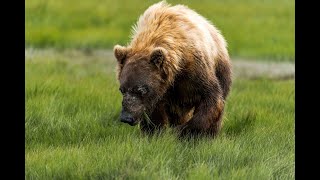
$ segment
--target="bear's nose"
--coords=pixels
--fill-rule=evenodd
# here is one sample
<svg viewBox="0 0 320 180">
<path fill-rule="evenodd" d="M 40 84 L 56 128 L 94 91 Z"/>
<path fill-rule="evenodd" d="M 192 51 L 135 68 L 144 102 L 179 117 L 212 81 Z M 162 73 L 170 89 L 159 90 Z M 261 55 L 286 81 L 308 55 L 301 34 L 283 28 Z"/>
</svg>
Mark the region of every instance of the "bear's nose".
<svg viewBox="0 0 320 180">
<path fill-rule="evenodd" d="M 121 122 L 132 124 L 134 122 L 133 118 L 121 118 Z"/>
<path fill-rule="evenodd" d="M 123 112 L 122 112 L 120 116 L 120 121 L 126 123 L 130 124 L 130 125 L 134 124 L 134 119 L 129 113 Z"/>
</svg>

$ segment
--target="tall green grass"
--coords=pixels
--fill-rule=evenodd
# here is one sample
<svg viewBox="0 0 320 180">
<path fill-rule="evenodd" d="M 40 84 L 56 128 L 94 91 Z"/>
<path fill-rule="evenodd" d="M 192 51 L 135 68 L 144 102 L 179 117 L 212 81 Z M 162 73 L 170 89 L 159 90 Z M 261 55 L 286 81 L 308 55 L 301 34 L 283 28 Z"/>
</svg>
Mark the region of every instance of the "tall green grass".
<svg viewBox="0 0 320 180">
<path fill-rule="evenodd" d="M 154 0 L 145 1 L 141 0 L 123 0 L 119 1 L 105 0 L 85 0 L 81 1 L 71 0 L 66 1 L 62 0 L 26 0 L 26 4 L 25 43 L 27 47 L 34 47 L 41 48 L 45 47 L 66 48 L 111 48 L 116 44 L 126 44 L 129 40 L 131 26 L 136 22 L 138 18 L 145 10 L 149 6 L 159 1 Z M 192 0 L 187 1 L 171 0 L 166 1 L 172 4 L 184 4 L 195 10 L 213 22 L 222 32 L 228 43 L 231 56 L 238 56 L 246 58 L 261 59 L 272 59 L 280 61 L 294 61 L 295 55 L 294 21 L 295 15 L 295 0 L 204 0 L 200 1 Z"/>
<path fill-rule="evenodd" d="M 102 57 L 80 56 L 74 54 L 53 56 L 30 56 L 26 58 L 26 109 L 25 126 L 26 134 L 25 141 L 26 157 L 25 167 L 26 179 L 175 179 L 294 179 L 294 80 L 277 81 L 262 78 L 257 80 L 236 79 L 226 105 L 223 128 L 217 139 L 204 138 L 195 140 L 185 141 L 179 141 L 170 129 L 157 136 L 149 137 L 142 135 L 137 127 L 133 127 L 120 123 L 118 118 L 121 106 L 121 98 L 114 72 L 115 60 L 106 59 Z"/>
</svg>

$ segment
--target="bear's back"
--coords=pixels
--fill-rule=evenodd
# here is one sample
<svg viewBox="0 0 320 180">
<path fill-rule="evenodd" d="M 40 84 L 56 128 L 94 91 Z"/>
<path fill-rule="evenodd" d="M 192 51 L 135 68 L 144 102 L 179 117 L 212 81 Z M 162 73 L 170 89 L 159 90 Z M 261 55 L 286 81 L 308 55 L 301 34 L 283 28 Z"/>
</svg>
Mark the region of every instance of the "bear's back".
<svg viewBox="0 0 320 180">
<path fill-rule="evenodd" d="M 227 54 L 226 46 L 227 45 L 219 30 L 203 17 L 194 11 L 183 5 L 170 6 L 164 0 L 149 7 L 139 18 L 137 23 L 132 30 L 132 38 L 131 47 L 135 48 L 138 51 L 154 48 L 156 46 L 169 46 L 168 49 L 174 49 L 178 56 L 183 56 L 186 50 L 192 49 L 201 50 L 204 55 L 211 57 L 215 57 L 222 52 Z"/>
</svg>

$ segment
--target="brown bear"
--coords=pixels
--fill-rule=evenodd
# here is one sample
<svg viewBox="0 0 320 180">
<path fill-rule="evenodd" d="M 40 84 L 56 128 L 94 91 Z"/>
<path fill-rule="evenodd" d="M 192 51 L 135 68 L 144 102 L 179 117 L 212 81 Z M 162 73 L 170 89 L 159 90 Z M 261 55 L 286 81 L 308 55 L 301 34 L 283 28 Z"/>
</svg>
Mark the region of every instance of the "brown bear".
<svg viewBox="0 0 320 180">
<path fill-rule="evenodd" d="M 120 90 L 123 96 L 122 109 L 120 117 L 121 121 L 133 125 L 140 123 L 141 130 L 151 133 L 155 130 L 167 126 L 176 127 L 181 136 L 189 134 L 194 135 L 204 134 L 214 136 L 218 133 L 221 127 L 222 116 L 224 111 L 225 101 L 230 89 L 232 81 L 231 74 L 232 76 L 231 65 L 226 42 L 219 30 L 214 27 L 209 21 L 194 11 L 183 5 L 172 6 L 163 1 L 150 6 L 140 17 L 137 23 L 132 30 L 132 40 L 126 47 L 118 45 L 114 46 L 114 54 L 118 62 L 118 72 L 117 77 L 120 83 Z"/>
</svg>

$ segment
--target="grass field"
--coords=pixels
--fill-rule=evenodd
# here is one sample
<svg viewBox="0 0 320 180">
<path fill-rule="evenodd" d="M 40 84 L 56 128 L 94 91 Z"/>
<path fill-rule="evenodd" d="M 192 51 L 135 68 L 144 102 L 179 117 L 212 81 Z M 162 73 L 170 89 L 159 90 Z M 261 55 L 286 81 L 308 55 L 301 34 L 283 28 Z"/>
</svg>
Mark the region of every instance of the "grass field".
<svg viewBox="0 0 320 180">
<path fill-rule="evenodd" d="M 221 30 L 229 45 L 229 51 L 235 66 L 236 75 L 225 111 L 222 131 L 216 139 L 202 138 L 188 141 L 178 140 L 172 129 L 165 130 L 160 135 L 149 137 L 143 136 L 137 126 L 133 127 L 119 122 L 119 115 L 121 108 L 121 96 L 115 74 L 116 61 L 109 50 L 116 44 L 124 45 L 129 41 L 131 27 L 148 6 L 159 1 L 127 0 L 116 1 L 106 0 L 85 0 L 81 1 L 71 0 L 25 0 L 25 43 L 26 47 L 25 70 L 25 105 L 26 109 L 25 124 L 25 179 L 227 179 L 295 179 L 295 160 L 294 123 L 295 113 L 295 84 L 294 79 L 295 43 L 294 30 L 295 0 L 166 0 L 171 4 L 185 4 L 210 20 Z M 272 67 L 265 64 L 259 68 L 252 61 L 274 61 Z M 280 78 L 274 78 L 279 73 L 284 75 Z M 248 60 L 240 62 L 236 58 Z M 288 68 L 282 71 L 281 66 Z M 276 61 L 284 61 L 281 65 Z M 243 67 L 237 69 L 237 64 Z M 289 63 L 291 68 L 284 63 Z"/>
<path fill-rule="evenodd" d="M 100 58 L 86 54 L 71 53 L 67 56 L 62 53 L 44 54 L 40 56 L 26 56 L 26 95 L 25 99 L 26 107 L 25 129 L 26 133 L 25 139 L 26 179 L 175 179 L 294 179 L 294 101 L 295 97 L 294 88 L 294 80 L 273 80 L 262 78 L 255 80 L 249 80 L 241 78 L 236 79 L 227 103 L 223 129 L 217 139 L 203 139 L 187 141 L 179 141 L 169 129 L 158 136 L 148 137 L 141 135 L 138 127 L 133 127 L 120 123 L 118 119 L 121 106 L 121 99 L 114 73 L 115 60 Z"/>
<path fill-rule="evenodd" d="M 82 1 L 70 0 L 66 1 L 62 0 L 26 0 L 25 43 L 27 47 L 44 48 L 44 47 L 92 49 L 97 48 L 112 48 L 116 43 L 125 44 L 129 41 L 130 31 L 131 27 L 148 6 L 159 1 L 155 0 L 143 1 L 145 0 L 123 0 L 119 1 L 107 0 L 86 0 Z M 294 61 L 295 57 L 295 44 L 294 32 L 295 4 L 294 0 L 206 0 L 199 1 L 193 0 L 183 1 L 173 0 L 167 0 L 172 4 L 184 4 L 195 10 L 213 22 L 222 32 L 228 42 L 231 56 L 235 56 L 253 59 L 261 59 L 281 61 Z"/>
</svg>

